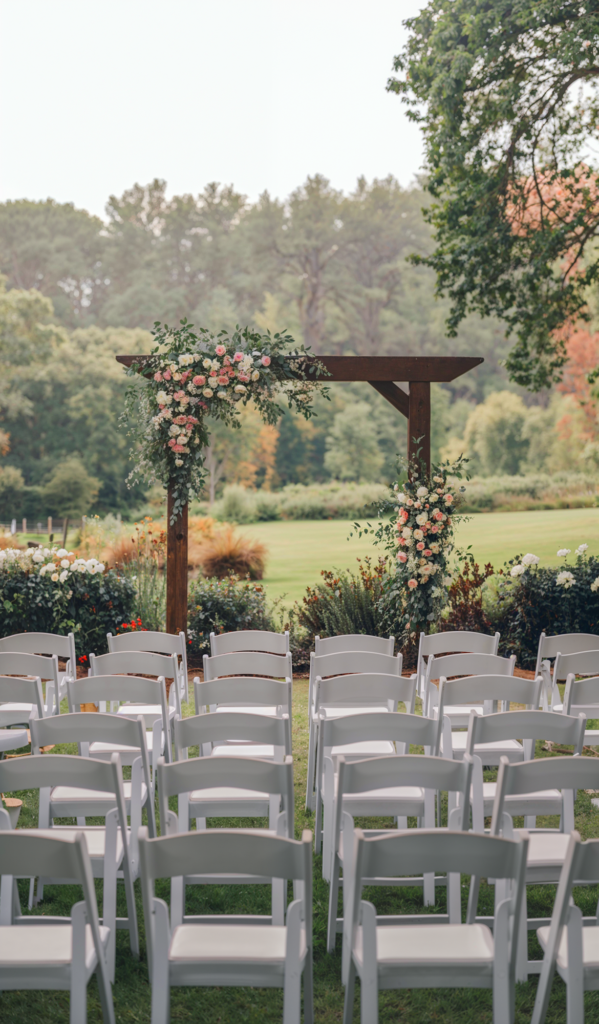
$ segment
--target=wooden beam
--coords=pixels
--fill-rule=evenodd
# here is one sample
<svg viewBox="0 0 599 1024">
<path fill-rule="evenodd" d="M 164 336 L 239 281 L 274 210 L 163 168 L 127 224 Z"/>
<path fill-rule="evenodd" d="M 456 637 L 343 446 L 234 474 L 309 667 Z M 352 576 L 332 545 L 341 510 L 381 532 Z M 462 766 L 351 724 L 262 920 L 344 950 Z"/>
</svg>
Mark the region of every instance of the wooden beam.
<svg viewBox="0 0 599 1024">
<path fill-rule="evenodd" d="M 427 473 L 430 471 L 430 433 L 431 419 L 430 386 L 429 382 L 410 381 L 410 388 L 408 430 L 408 461 L 411 462 L 412 458 L 417 455 L 418 459 L 425 464 Z"/>
<path fill-rule="evenodd" d="M 465 357 L 443 356 L 438 357 L 418 356 L 375 356 L 371 357 L 353 356 L 325 356 L 313 356 L 327 368 L 331 376 L 323 379 L 324 383 L 338 381 L 403 381 L 424 382 L 428 381 L 447 382 L 451 381 L 484 362 L 482 357 Z M 124 366 L 131 366 L 134 362 L 142 365 L 148 357 L 143 355 L 122 355 L 115 358 Z"/>
<path fill-rule="evenodd" d="M 182 630 L 187 634 L 188 596 L 188 504 L 184 506 L 182 513 L 171 526 L 171 518 L 173 503 L 173 496 L 172 491 L 169 487 L 167 509 L 167 598 L 166 629 L 167 633 L 175 634 Z"/>
<path fill-rule="evenodd" d="M 368 381 L 369 384 L 400 412 L 407 418 L 409 418 L 409 395 L 396 385 L 395 383 L 386 381 Z"/>
</svg>

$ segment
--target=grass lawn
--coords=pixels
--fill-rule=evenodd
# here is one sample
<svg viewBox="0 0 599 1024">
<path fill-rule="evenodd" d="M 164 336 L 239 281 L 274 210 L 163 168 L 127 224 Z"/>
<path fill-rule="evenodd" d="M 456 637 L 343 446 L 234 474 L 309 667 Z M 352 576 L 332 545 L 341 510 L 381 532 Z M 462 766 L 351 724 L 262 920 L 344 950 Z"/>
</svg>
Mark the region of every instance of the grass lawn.
<svg viewBox="0 0 599 1024">
<path fill-rule="evenodd" d="M 290 604 L 304 595 L 306 586 L 316 584 L 323 568 L 356 568 L 356 558 L 379 553 L 367 537 L 348 539 L 353 525 L 349 520 L 267 522 L 240 527 L 241 531 L 264 542 L 270 552 L 264 584 L 270 599 L 286 594 L 285 604 Z M 465 548 L 471 545 L 474 554 L 481 563 L 491 562 L 498 568 L 508 559 L 520 553 L 532 552 L 541 558 L 541 564 L 558 564 L 557 548 L 568 547 L 573 550 L 582 542 L 589 543 L 589 553 L 599 554 L 599 509 L 574 509 L 505 513 L 476 514 L 460 525 L 457 535 L 458 546 Z"/>
<path fill-rule="evenodd" d="M 171 1022 L 201 1021 L 206 1024 L 280 1024 L 282 1017 L 282 991 L 245 988 L 177 988 L 171 993 Z M 438 1021 L 447 1024 L 492 1024 L 492 995 L 489 989 L 422 990 L 382 991 L 379 1000 L 381 1024 L 424 1024 Z M 326 953 L 328 886 L 321 878 L 321 857 L 314 857 L 315 1020 L 322 1024 L 338 1024 L 342 1017 L 343 991 L 341 984 L 341 936 L 333 956 Z M 127 932 L 117 931 L 116 981 L 113 992 L 117 1022 L 150 1022 L 150 1000 L 140 882 L 135 882 L 142 958 L 135 962 L 130 955 Z M 187 891 L 187 913 L 270 913 L 270 888 L 261 886 L 190 886 Z M 0 1020 L 4 1024 L 69 1024 L 69 996 L 67 992 L 20 991 L 0 993 Z M 303 828 L 312 828 L 312 816 L 304 813 L 307 753 L 307 680 L 294 681 L 293 747 L 296 801 L 295 834 L 299 839 Z M 380 913 L 418 913 L 424 909 L 419 889 L 366 889 L 364 898 L 373 901 Z M 47 885 L 36 914 L 67 915 L 72 904 L 81 898 L 78 887 Z M 584 839 L 597 835 L 599 816 L 586 792 L 579 792 L 576 807 L 576 825 Z M 528 891 L 529 916 L 550 916 L 555 894 L 555 886 L 529 886 Z M 534 976 L 528 983 L 516 985 L 516 1024 L 529 1024 L 538 982 Z M 555 978 L 546 1024 L 566 1024 L 565 986 Z M 19 825 L 31 827 L 37 825 L 37 793 L 24 791 L 18 794 L 25 802 Z M 575 899 L 587 916 L 596 912 L 597 887 L 575 889 Z M 88 988 L 88 1022 L 98 1024 L 102 1020 L 96 984 L 93 979 Z M 479 903 L 480 914 L 492 913 L 494 890 L 483 881 Z M 586 1021 L 599 1020 L 599 993 L 585 994 Z M 214 827 L 265 827 L 263 820 L 212 820 Z M 392 821 L 358 819 L 361 827 L 392 827 Z M 539 960 L 542 954 L 532 931 L 529 940 L 529 956 Z M 157 884 L 157 895 L 169 902 L 169 883 Z M 439 887 L 437 912 L 446 912 L 445 891 Z M 357 983 L 353 1022 L 359 1021 L 359 987 Z M 27 881 L 19 881 L 21 901 L 26 905 Z M 56 746 L 54 753 L 76 753 L 76 747 Z M 117 913 L 126 914 L 121 884 Z M 545 819 L 542 825 L 557 825 L 557 819 Z M 184 714 L 194 713 L 192 707 L 185 707 Z M 468 890 L 464 884 L 464 908 Z M 95 883 L 100 897 L 101 882 Z"/>
</svg>

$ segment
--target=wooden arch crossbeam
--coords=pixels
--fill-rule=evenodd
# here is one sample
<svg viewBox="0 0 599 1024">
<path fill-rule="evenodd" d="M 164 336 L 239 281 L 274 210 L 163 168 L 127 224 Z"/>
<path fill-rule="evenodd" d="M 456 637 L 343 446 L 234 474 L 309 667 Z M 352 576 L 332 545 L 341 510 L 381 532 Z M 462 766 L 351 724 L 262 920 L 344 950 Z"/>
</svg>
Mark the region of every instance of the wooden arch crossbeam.
<svg viewBox="0 0 599 1024">
<path fill-rule="evenodd" d="M 408 437 L 407 454 L 409 459 L 418 452 L 423 463 L 430 469 L 431 404 L 430 388 L 431 382 L 448 383 L 484 362 L 482 357 L 434 356 L 314 356 L 327 369 L 330 376 L 324 379 L 326 383 L 357 381 L 367 382 L 408 419 Z M 171 526 L 172 495 L 169 489 L 168 500 L 167 570 L 167 605 L 166 628 L 170 634 L 187 629 L 188 583 L 187 579 L 188 545 L 188 528 L 187 505 L 177 521 Z M 117 361 L 127 367 L 136 364 L 142 367 L 146 357 L 142 355 L 118 355 Z M 398 384 L 407 383 L 407 392 Z"/>
</svg>

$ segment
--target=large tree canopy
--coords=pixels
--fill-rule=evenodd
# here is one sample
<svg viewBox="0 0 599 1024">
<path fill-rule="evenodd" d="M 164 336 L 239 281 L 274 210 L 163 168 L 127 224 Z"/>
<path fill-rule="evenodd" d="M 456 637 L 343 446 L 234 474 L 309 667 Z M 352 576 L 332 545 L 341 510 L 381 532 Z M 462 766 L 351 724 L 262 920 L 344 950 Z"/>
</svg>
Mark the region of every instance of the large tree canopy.
<svg viewBox="0 0 599 1024">
<path fill-rule="evenodd" d="M 414 258 L 436 270 L 438 293 L 448 295 L 453 305 L 446 325 L 451 336 L 469 311 L 501 317 L 518 338 L 506 362 L 513 380 L 535 391 L 558 380 L 565 358 L 563 326 L 588 317 L 589 286 L 599 278 L 599 254 L 596 243 L 599 226 L 599 182 L 594 163 L 599 119 L 599 1 L 590 0 L 430 0 L 422 12 L 406 23 L 411 32 L 404 50 L 395 60 L 396 77 L 387 83 L 409 106 L 409 116 L 423 126 L 430 191 L 435 200 L 425 214 L 435 230 L 436 248 L 430 256 Z"/>
</svg>

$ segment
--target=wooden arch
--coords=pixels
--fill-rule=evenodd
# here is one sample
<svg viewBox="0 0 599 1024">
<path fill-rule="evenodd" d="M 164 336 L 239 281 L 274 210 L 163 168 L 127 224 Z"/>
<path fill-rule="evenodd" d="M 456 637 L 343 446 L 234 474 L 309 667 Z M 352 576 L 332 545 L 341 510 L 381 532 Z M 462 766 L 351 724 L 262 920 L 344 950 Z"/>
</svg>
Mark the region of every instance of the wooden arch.
<svg viewBox="0 0 599 1024">
<path fill-rule="evenodd" d="M 407 454 L 409 459 L 419 450 L 421 460 L 430 468 L 430 448 L 431 414 L 430 386 L 432 382 L 448 383 L 484 362 L 482 357 L 374 356 L 315 356 L 327 369 L 330 376 L 323 379 L 327 383 L 357 381 L 367 382 L 408 419 L 408 439 Z M 167 563 L 167 601 L 166 632 L 173 633 L 187 629 L 188 595 L 188 506 L 171 526 L 172 492 L 168 491 Z M 135 355 L 116 355 L 117 361 L 127 367 L 136 364 L 143 366 L 146 357 Z M 400 383 L 407 383 L 407 390 L 401 387 Z"/>
</svg>

